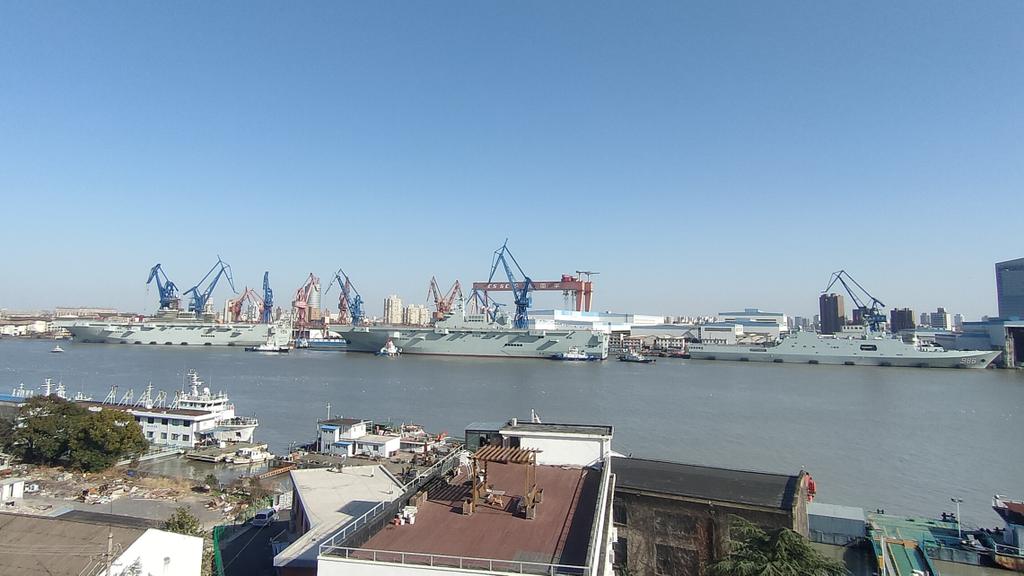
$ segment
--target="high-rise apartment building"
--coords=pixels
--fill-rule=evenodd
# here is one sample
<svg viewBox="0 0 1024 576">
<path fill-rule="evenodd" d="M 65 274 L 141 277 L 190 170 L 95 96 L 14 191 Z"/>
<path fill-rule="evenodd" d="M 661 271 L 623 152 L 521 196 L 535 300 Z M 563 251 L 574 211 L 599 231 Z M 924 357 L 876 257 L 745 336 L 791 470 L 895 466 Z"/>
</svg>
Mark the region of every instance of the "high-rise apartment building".
<svg viewBox="0 0 1024 576">
<path fill-rule="evenodd" d="M 908 308 L 898 309 L 895 308 L 890 311 L 890 330 L 895 333 L 904 330 L 911 330 L 915 328 L 914 311 Z"/>
<path fill-rule="evenodd" d="M 922 312 L 920 316 L 920 320 L 919 325 L 921 327 L 930 327 L 930 320 L 931 322 L 930 314 L 926 312 Z"/>
<path fill-rule="evenodd" d="M 942 307 L 938 307 L 936 311 L 930 314 L 930 318 L 929 325 L 934 329 L 949 331 L 952 331 L 952 316 Z"/>
<path fill-rule="evenodd" d="M 845 323 L 845 312 L 843 296 L 835 293 L 822 294 L 819 299 L 820 322 L 819 331 L 823 334 L 835 334 L 841 332 L 842 327 Z"/>
<path fill-rule="evenodd" d="M 1018 259 L 1000 262 L 995 265 L 998 308 L 999 316 L 1004 319 L 1024 319 L 1024 257 Z"/>
<path fill-rule="evenodd" d="M 402 311 L 403 313 L 402 301 L 400 297 L 396 295 L 389 295 L 384 300 L 384 313 L 383 320 L 385 324 L 398 324 L 402 323 Z"/>
</svg>

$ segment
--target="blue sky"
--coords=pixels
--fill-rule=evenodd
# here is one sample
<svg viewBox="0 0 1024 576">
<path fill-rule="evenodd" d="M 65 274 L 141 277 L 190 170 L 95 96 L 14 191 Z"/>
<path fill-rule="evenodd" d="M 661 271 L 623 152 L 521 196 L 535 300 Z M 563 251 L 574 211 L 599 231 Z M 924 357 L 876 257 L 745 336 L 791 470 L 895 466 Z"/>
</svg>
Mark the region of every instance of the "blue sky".
<svg viewBox="0 0 1024 576">
<path fill-rule="evenodd" d="M 528 274 L 539 281 L 580 269 L 599 270 L 595 307 L 653 313 L 707 313 L 747 306 L 811 315 L 831 272 L 844 267 L 885 303 L 924 310 L 942 305 L 971 317 L 995 313 L 993 262 L 1022 256 L 1018 226 L 1024 175 L 1024 3 L 1015 0 L 982 2 L 371 2 L 119 2 L 5 2 L 0 10 L 0 306 L 17 309 L 86 304 L 152 310 L 157 293 L 143 284 L 150 266 L 160 261 L 179 287 L 194 285 L 220 255 L 233 266 L 238 285 L 257 285 L 269 269 L 280 302 L 286 301 L 311 270 L 325 279 L 343 266 L 375 313 L 391 291 L 422 303 L 432 273 L 443 283 L 486 279 L 492 251 L 506 239 Z"/>
</svg>

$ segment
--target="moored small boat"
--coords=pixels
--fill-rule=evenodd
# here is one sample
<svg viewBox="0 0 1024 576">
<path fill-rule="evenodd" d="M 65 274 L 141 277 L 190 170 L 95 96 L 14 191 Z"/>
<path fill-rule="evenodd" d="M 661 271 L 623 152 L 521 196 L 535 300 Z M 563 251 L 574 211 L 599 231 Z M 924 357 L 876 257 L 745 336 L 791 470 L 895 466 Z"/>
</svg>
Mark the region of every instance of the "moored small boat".
<svg viewBox="0 0 1024 576">
<path fill-rule="evenodd" d="M 588 354 L 580 348 L 572 345 L 567 351 L 558 353 L 550 356 L 550 359 L 562 361 L 591 361 L 600 360 L 601 358 L 597 356 L 592 356 Z"/>
<path fill-rule="evenodd" d="M 64 350 L 61 346 L 57 345 L 52 349 L 49 351 L 52 353 L 62 353 L 65 351 Z"/>
<path fill-rule="evenodd" d="M 647 364 L 656 362 L 655 358 L 649 358 L 638 352 L 630 351 L 625 354 L 619 356 L 618 360 L 623 362 L 642 363 Z"/>
</svg>

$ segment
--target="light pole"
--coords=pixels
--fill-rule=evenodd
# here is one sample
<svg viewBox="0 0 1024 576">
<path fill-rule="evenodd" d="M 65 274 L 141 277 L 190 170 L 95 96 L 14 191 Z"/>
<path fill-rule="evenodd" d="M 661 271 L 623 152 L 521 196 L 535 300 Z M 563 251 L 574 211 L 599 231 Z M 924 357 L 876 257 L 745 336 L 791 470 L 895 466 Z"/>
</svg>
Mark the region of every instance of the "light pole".
<svg viewBox="0 0 1024 576">
<path fill-rule="evenodd" d="M 964 501 L 960 498 L 954 498 L 951 498 L 951 502 L 956 503 L 956 516 L 958 531 L 959 540 L 963 539 L 961 526 L 960 511 L 960 504 Z"/>
</svg>

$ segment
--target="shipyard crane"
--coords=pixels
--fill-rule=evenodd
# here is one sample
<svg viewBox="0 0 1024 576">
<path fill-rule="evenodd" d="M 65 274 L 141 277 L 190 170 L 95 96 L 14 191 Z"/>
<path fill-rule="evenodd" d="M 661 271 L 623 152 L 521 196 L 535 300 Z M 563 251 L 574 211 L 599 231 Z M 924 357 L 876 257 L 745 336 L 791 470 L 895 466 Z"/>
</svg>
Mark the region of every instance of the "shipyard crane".
<svg viewBox="0 0 1024 576">
<path fill-rule="evenodd" d="M 197 284 L 185 292 L 183 295 L 192 294 L 192 298 L 189 304 L 189 312 L 194 312 L 198 318 L 204 313 L 207 304 L 220 278 L 224 276 L 227 278 L 233 292 L 237 294 L 237 291 L 234 285 L 230 266 L 226 263 L 218 256 L 218 261 Z M 200 290 L 200 286 L 209 279 L 213 275 L 211 280 L 205 289 Z"/>
<path fill-rule="evenodd" d="M 881 324 L 886 323 L 886 315 L 881 311 L 885 306 L 882 302 L 873 296 L 848 273 L 843 269 L 832 274 L 828 285 L 822 293 L 828 293 L 837 282 L 842 285 L 859 312 L 863 322 L 870 326 L 872 330 L 879 331 Z M 861 292 L 860 296 L 851 284 Z"/>
<path fill-rule="evenodd" d="M 151 283 L 155 280 L 159 291 L 160 305 L 160 310 L 178 309 L 180 305 L 180 300 L 177 293 L 178 289 L 176 285 L 168 278 L 162 269 L 161 263 L 152 267 L 147 281 L 147 285 Z"/>
<path fill-rule="evenodd" d="M 311 313 L 310 306 L 319 306 L 319 288 L 320 282 L 319 278 L 310 272 L 305 282 L 297 291 L 292 303 L 295 314 L 296 323 L 300 329 L 308 328 L 310 321 Z M 310 302 L 315 294 L 317 295 L 314 302 Z"/>
<path fill-rule="evenodd" d="M 261 315 L 264 308 L 264 301 L 255 290 L 245 287 L 240 297 L 229 300 L 228 308 L 229 312 L 229 320 L 234 323 L 242 321 L 242 314 L 243 304 L 248 301 L 251 309 L 259 310 Z"/>
<path fill-rule="evenodd" d="M 532 280 L 524 272 L 508 248 L 507 249 L 507 238 L 502 247 L 495 251 L 492 261 L 491 273 L 488 280 L 489 284 L 493 283 L 494 278 L 500 264 L 508 280 L 508 286 L 513 294 L 513 298 L 516 308 L 512 323 L 516 329 L 528 329 L 528 311 L 532 300 L 530 293 L 532 286 Z M 512 264 L 524 280 L 518 281 L 513 270 Z M 485 290 L 484 297 L 486 302 L 487 295 Z"/>
<path fill-rule="evenodd" d="M 427 297 L 433 299 L 435 307 L 434 320 L 441 320 L 450 313 L 456 300 L 461 300 L 463 297 L 460 281 L 456 280 L 450 290 L 444 296 L 441 293 L 435 277 L 432 276 Z"/>
<path fill-rule="evenodd" d="M 263 280 L 263 290 L 262 307 L 260 313 L 260 322 L 266 324 L 272 323 L 273 319 L 273 292 L 269 283 L 269 271 L 266 271 Z"/>
<path fill-rule="evenodd" d="M 363 310 L 363 299 L 343 270 L 339 268 L 325 292 L 325 294 L 337 283 L 341 291 L 339 298 L 338 308 L 339 312 L 339 324 L 343 325 L 348 324 L 356 325 L 361 324 L 365 316 Z"/>
</svg>

